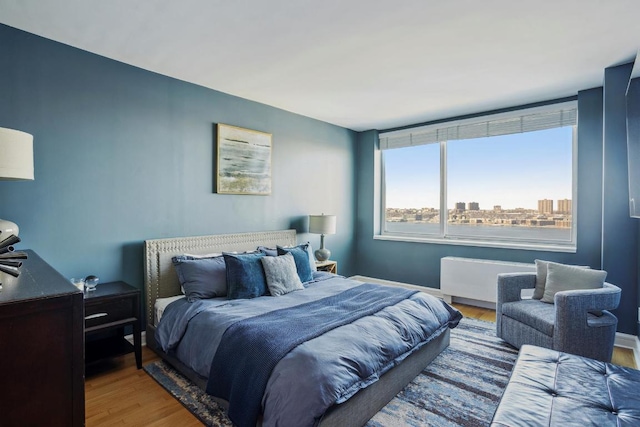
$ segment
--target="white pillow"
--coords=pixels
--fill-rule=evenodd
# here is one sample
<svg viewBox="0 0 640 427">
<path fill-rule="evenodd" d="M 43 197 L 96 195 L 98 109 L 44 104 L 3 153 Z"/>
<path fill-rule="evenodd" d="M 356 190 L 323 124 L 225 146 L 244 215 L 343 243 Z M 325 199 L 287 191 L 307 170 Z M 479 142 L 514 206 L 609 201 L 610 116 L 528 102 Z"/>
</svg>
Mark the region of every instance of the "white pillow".
<svg viewBox="0 0 640 427">
<path fill-rule="evenodd" d="M 548 263 L 547 270 L 546 284 L 542 301 L 548 303 L 554 303 L 554 298 L 556 293 L 561 291 L 595 289 L 602 288 L 608 272 L 601 270 L 594 270 L 582 268 L 578 266 L 572 266 L 554 263 Z"/>
<path fill-rule="evenodd" d="M 299 277 L 293 255 L 290 253 L 274 257 L 270 256 L 265 256 L 261 258 L 267 284 L 269 291 L 272 296 L 280 296 L 290 292 L 304 289 L 303 285 Z"/>
<path fill-rule="evenodd" d="M 553 262 L 541 260 L 535 259 L 536 269 L 536 283 L 534 291 L 531 299 L 540 299 L 544 296 L 545 287 L 547 279 L 547 265 Z M 586 269 L 591 268 L 588 266 L 574 266 L 576 267 Z M 558 264 L 557 262 L 553 264 Z"/>
</svg>

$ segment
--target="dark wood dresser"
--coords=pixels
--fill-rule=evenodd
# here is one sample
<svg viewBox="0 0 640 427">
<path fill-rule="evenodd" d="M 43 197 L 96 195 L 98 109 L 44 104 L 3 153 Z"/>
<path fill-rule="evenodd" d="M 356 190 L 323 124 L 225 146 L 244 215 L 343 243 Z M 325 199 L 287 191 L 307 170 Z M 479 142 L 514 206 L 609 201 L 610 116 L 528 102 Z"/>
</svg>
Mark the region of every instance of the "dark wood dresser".
<svg viewBox="0 0 640 427">
<path fill-rule="evenodd" d="M 4 427 L 13 426 L 84 426 L 84 316 L 83 293 L 43 260 L 34 251 L 27 250 L 28 258 L 24 262 L 18 278 L 0 273 L 1 290 L 0 299 L 0 425 Z"/>
</svg>

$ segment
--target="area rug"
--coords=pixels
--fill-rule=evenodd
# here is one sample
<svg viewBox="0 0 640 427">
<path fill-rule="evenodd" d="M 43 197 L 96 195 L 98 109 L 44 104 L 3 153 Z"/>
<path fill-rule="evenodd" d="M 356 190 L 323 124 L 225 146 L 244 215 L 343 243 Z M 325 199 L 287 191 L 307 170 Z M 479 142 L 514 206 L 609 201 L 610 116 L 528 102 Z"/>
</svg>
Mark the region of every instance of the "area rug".
<svg viewBox="0 0 640 427">
<path fill-rule="evenodd" d="M 459 326 L 451 331 L 451 344 L 417 377 L 367 423 L 367 427 L 431 426 L 437 427 L 456 426 L 488 426 L 508 381 L 513 366 L 517 357 L 517 350 L 495 336 L 495 323 L 466 318 L 460 322 Z M 220 406 L 205 393 L 164 362 L 157 361 L 145 366 L 144 370 L 177 399 L 206 426 L 231 427 L 231 423 Z"/>
</svg>

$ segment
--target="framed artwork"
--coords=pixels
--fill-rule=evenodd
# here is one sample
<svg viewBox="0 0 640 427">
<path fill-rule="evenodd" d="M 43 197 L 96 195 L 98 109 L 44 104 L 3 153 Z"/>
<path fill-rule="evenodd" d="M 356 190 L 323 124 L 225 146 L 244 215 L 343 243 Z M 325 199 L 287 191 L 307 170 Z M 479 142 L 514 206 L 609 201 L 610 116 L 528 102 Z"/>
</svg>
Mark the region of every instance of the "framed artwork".
<svg viewBox="0 0 640 427">
<path fill-rule="evenodd" d="M 224 194 L 271 195 L 271 168 L 272 138 L 271 134 L 218 123 L 217 128 L 217 171 L 216 181 L 217 193 Z"/>
</svg>

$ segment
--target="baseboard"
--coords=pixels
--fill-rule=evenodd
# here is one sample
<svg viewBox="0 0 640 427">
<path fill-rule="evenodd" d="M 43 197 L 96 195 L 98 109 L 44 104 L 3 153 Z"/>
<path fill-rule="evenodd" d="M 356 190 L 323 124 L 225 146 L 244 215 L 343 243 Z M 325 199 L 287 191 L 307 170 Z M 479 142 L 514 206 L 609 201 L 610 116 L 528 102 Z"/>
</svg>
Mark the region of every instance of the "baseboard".
<svg viewBox="0 0 640 427">
<path fill-rule="evenodd" d="M 640 369 L 640 340 L 638 336 L 617 332 L 615 340 L 615 346 L 619 347 L 626 348 L 633 350 L 635 363 L 637 369 Z"/>
<path fill-rule="evenodd" d="M 483 301 L 472 299 L 460 297 L 451 297 L 452 302 L 478 307 L 494 310 L 496 310 L 496 302 Z"/>
</svg>

